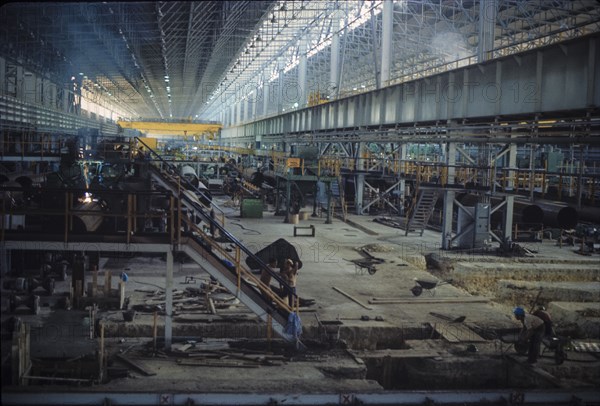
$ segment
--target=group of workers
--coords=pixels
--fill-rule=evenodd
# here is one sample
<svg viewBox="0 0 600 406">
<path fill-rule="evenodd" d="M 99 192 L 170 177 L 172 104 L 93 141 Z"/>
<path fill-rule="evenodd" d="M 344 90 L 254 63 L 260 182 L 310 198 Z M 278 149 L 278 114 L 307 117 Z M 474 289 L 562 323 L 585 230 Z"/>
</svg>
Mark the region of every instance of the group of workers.
<svg viewBox="0 0 600 406">
<path fill-rule="evenodd" d="M 261 271 L 260 281 L 273 292 L 277 293 L 282 298 L 287 297 L 289 306 L 294 307 L 294 298 L 296 295 L 296 286 L 298 274 L 299 263 L 288 258 L 284 260 L 279 272 L 279 276 L 288 286 L 281 285 L 278 289 L 273 289 L 270 285 L 273 273 L 276 273 L 277 263 L 277 259 L 273 257 L 269 259 L 268 266 L 271 272 L 264 269 Z M 268 300 L 269 294 L 264 287 L 260 287 L 263 294 Z"/>
<path fill-rule="evenodd" d="M 535 312 L 531 313 L 526 312 L 522 307 L 516 307 L 513 312 L 516 319 L 522 322 L 523 326 L 519 336 L 519 342 L 524 343 L 528 343 L 528 363 L 535 364 L 540 354 L 541 343 L 544 336 L 554 337 L 555 335 L 550 314 L 546 311 L 544 307 L 539 307 Z"/>
</svg>

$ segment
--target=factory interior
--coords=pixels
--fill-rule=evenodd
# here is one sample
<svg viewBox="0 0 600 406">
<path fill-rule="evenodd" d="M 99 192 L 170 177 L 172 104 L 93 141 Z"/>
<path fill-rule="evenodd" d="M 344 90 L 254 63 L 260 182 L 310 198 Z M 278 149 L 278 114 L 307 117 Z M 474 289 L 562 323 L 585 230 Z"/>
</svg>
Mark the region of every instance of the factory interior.
<svg viewBox="0 0 600 406">
<path fill-rule="evenodd" d="M 87 2 L 7 2 L 0 6 L 0 170 L 1 400 L 2 405 L 600 405 L 600 6 L 597 0 L 241 0 L 237 1 Z"/>
</svg>

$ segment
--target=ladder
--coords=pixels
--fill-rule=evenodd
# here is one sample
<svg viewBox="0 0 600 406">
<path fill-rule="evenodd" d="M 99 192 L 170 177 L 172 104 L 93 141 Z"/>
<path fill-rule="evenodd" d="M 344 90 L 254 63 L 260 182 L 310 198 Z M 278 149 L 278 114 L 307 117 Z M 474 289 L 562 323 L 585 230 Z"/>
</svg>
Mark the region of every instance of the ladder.
<svg viewBox="0 0 600 406">
<path fill-rule="evenodd" d="M 333 210 L 338 209 L 341 211 L 343 220 L 345 221 L 347 217 L 347 208 L 345 202 L 344 194 L 340 184 L 340 177 L 339 177 L 331 181 L 330 188 L 332 203 Z"/>
<path fill-rule="evenodd" d="M 406 237 L 410 232 L 419 232 L 421 237 L 422 236 L 433 211 L 439 195 L 437 189 L 421 189 L 418 193 L 416 201 L 412 206 L 410 211 L 406 219 L 405 233 Z"/>
</svg>

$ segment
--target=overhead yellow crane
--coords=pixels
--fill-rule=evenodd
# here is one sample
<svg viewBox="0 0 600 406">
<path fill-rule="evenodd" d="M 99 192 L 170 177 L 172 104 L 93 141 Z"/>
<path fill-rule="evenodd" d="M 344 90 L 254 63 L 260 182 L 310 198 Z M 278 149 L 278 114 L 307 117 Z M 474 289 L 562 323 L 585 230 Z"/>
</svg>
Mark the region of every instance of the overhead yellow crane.
<svg viewBox="0 0 600 406">
<path fill-rule="evenodd" d="M 215 134 L 222 128 L 222 124 L 208 123 L 180 122 L 142 121 L 122 121 L 120 120 L 116 123 L 124 129 L 133 129 L 141 131 L 147 135 L 158 136 L 162 135 L 189 136 L 206 136 L 210 139 L 213 139 Z"/>
</svg>

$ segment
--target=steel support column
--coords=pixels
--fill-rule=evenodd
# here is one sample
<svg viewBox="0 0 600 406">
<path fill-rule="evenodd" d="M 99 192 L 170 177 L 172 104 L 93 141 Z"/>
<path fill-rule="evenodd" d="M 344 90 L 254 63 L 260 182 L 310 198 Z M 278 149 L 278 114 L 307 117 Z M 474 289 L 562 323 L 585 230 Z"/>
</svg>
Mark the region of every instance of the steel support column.
<svg viewBox="0 0 600 406">
<path fill-rule="evenodd" d="M 283 112 L 284 106 L 284 93 L 283 89 L 285 84 L 284 81 L 284 72 L 285 62 L 282 58 L 277 61 L 277 67 L 279 76 L 277 82 L 277 90 L 276 88 L 277 93 L 276 97 L 277 113 L 280 114 Z"/>
<path fill-rule="evenodd" d="M 363 173 L 358 173 L 355 178 L 356 186 L 355 204 L 356 210 L 356 214 L 362 215 L 363 201 L 365 174 Z"/>
<path fill-rule="evenodd" d="M 263 89 L 262 87 L 263 95 L 263 106 L 262 113 L 263 117 L 268 115 L 269 91 L 269 86 L 268 84 L 265 76 L 263 76 Z"/>
<path fill-rule="evenodd" d="M 0 95 L 4 95 L 6 92 L 6 83 L 5 85 L 6 77 L 6 61 L 4 58 L 0 57 Z"/>
<path fill-rule="evenodd" d="M 453 213 L 453 209 L 455 197 L 455 192 L 453 191 L 445 190 L 444 192 L 442 229 L 441 233 L 442 237 L 442 249 L 447 250 L 451 248 L 452 233 Z"/>
<path fill-rule="evenodd" d="M 331 99 L 335 99 L 339 93 L 339 71 L 340 65 L 339 61 L 340 51 L 340 46 L 339 23 L 338 21 L 339 15 L 338 11 L 332 14 L 333 18 L 333 28 L 334 32 L 332 38 L 331 49 L 330 72 L 330 84 L 328 88 L 328 95 Z"/>
<path fill-rule="evenodd" d="M 447 175 L 447 184 L 451 185 L 455 183 L 455 179 L 456 167 L 455 169 L 456 161 L 456 143 L 451 142 L 446 145 L 446 153 Z"/>
<path fill-rule="evenodd" d="M 298 106 L 302 108 L 306 107 L 307 103 L 307 97 L 308 93 L 307 84 L 307 41 L 305 38 L 301 38 L 299 46 L 299 54 L 298 77 Z"/>
<path fill-rule="evenodd" d="M 391 60 L 393 52 L 393 0 L 384 0 L 382 15 L 383 23 L 383 27 L 381 47 L 381 74 L 379 83 L 381 88 L 387 86 L 390 79 Z"/>
<path fill-rule="evenodd" d="M 478 62 L 484 62 L 492 58 L 491 52 L 494 46 L 497 6 L 497 0 L 480 0 L 479 27 Z"/>
<path fill-rule="evenodd" d="M 514 196 L 510 195 L 505 197 L 505 205 L 503 214 L 502 227 L 502 238 L 506 241 L 512 238 L 512 226 L 513 222 L 514 202 Z"/>
</svg>

